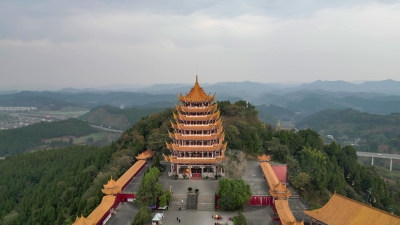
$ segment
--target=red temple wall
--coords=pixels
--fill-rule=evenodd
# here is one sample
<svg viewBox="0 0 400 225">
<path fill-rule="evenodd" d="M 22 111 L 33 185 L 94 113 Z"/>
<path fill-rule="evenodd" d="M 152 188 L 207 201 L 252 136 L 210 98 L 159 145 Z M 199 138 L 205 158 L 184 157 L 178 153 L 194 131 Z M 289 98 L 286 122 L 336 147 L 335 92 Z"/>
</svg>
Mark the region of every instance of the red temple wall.
<svg viewBox="0 0 400 225">
<path fill-rule="evenodd" d="M 281 181 L 283 183 L 287 183 L 287 166 L 286 164 L 284 165 L 271 165 L 272 168 L 276 175 L 280 182 Z"/>
</svg>

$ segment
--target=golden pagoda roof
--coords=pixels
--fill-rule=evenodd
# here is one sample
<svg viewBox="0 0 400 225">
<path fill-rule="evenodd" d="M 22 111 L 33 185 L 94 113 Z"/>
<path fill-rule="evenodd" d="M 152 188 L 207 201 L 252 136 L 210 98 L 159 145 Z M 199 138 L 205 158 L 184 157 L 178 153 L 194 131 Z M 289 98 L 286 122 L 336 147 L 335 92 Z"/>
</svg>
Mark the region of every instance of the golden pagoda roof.
<svg viewBox="0 0 400 225">
<path fill-rule="evenodd" d="M 115 202 L 116 196 L 109 195 L 105 196 L 104 196 L 100 204 L 94 209 L 90 215 L 86 218 L 82 216 L 77 218 L 75 222 L 71 225 L 96 225 L 110 209 L 111 209 Z"/>
<path fill-rule="evenodd" d="M 267 161 L 267 162 L 271 160 L 270 156 L 265 154 L 261 155 L 263 156 L 257 156 L 258 160 L 261 161 Z"/>
<path fill-rule="evenodd" d="M 280 219 L 282 225 L 304 225 L 304 221 L 298 222 L 293 215 L 288 203 L 288 200 L 275 200 L 275 207 L 278 215 Z"/>
<path fill-rule="evenodd" d="M 368 224 L 391 225 L 400 225 L 400 217 L 389 213 L 366 204 L 357 201 L 343 196 L 339 194 L 335 193 L 327 203 L 322 208 L 310 211 L 304 211 L 305 214 L 326 224 L 333 225 L 349 225 Z"/>
<path fill-rule="evenodd" d="M 192 89 L 190 91 L 186 96 L 178 95 L 179 99 L 183 102 L 205 102 L 209 101 L 210 102 L 214 101 L 215 95 L 214 93 L 214 96 L 207 95 L 204 91 L 203 88 L 201 88 L 198 82 L 198 78 L 196 75 L 196 82 Z"/>
<path fill-rule="evenodd" d="M 143 152 L 137 156 L 136 155 L 136 159 L 141 160 L 145 160 L 151 158 L 152 158 L 155 153 L 156 152 L 151 150 L 147 150 Z"/>
<path fill-rule="evenodd" d="M 180 140 L 210 140 L 223 139 L 224 137 L 224 131 L 223 133 L 221 128 L 218 132 L 219 133 L 208 135 L 185 135 L 174 133 L 169 133 L 169 137 L 173 139 Z"/>
<path fill-rule="evenodd" d="M 171 125 L 173 129 L 186 130 L 209 130 L 217 128 L 222 127 L 221 117 L 220 119 L 216 120 L 214 124 L 204 125 L 182 125 L 178 123 L 175 123 L 171 122 Z"/>
<path fill-rule="evenodd" d="M 178 111 L 187 112 L 213 112 L 217 110 L 217 103 L 214 104 L 208 107 L 202 108 L 187 107 L 183 106 L 180 103 L 178 107 L 176 104 L 176 108 Z"/>
<path fill-rule="evenodd" d="M 174 144 L 166 143 L 168 149 L 174 151 L 185 151 L 183 152 L 192 151 L 203 151 L 207 152 L 210 151 L 214 151 L 222 149 L 222 150 L 226 149 L 227 145 L 227 142 L 216 145 L 208 146 L 179 146 Z"/>
<path fill-rule="evenodd" d="M 200 116 L 188 116 L 180 114 L 179 110 L 177 115 L 174 112 L 174 116 L 175 120 L 190 121 L 207 121 L 215 119 L 218 119 L 220 116 L 220 112 L 218 111 L 215 112 L 210 115 Z"/>
</svg>

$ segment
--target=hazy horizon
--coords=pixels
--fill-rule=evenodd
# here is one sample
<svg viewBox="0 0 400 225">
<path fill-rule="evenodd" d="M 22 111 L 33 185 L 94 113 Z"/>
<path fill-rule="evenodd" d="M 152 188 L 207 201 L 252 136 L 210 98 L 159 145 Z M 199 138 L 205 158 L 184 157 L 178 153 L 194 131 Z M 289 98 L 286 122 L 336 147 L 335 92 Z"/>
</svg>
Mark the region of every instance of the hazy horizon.
<svg viewBox="0 0 400 225">
<path fill-rule="evenodd" d="M 81 2 L 62 0 L 19 1 L 3 0 L 0 4 L 0 90 L 26 90 L 99 87 L 115 84 L 149 85 L 159 83 L 192 83 L 197 73 L 202 83 L 251 81 L 265 83 L 308 83 L 318 80 L 341 80 L 350 81 L 398 79 L 400 68 L 400 1 L 351 0 L 347 2 L 306 0 L 291 2 L 280 0 L 272 2 L 257 0 L 245 1 L 193 1 L 175 0 L 166 2 L 158 1 L 90 1 Z"/>
<path fill-rule="evenodd" d="M 111 90 L 122 90 L 122 91 L 130 89 L 133 90 L 139 90 L 149 88 L 153 86 L 160 85 L 173 85 L 192 86 L 196 80 L 193 80 L 193 82 L 177 83 L 178 82 L 164 83 L 140 84 L 116 84 L 118 83 L 113 84 L 96 86 L 78 87 L 70 86 L 53 86 L 50 88 L 43 87 L 41 88 L 17 88 L 11 89 L 13 88 L 1 88 L 0 86 L 0 91 L 4 92 L 13 91 L 59 91 L 65 89 L 89 90 L 92 89 L 97 91 L 106 90 L 104 91 Z M 242 83 L 247 82 L 263 84 L 268 85 L 278 85 L 290 87 L 294 87 L 299 86 L 305 84 L 309 84 L 320 81 L 325 82 L 340 82 L 342 81 L 357 85 L 362 84 L 366 82 L 370 82 L 391 80 L 396 82 L 400 82 L 400 80 L 389 79 L 381 80 L 365 80 L 359 81 L 331 80 L 316 80 L 309 82 L 276 82 L 274 83 L 270 82 L 244 81 L 231 81 L 215 82 L 211 83 L 207 82 L 201 82 L 199 77 L 199 82 L 201 86 L 206 87 L 214 85 L 221 83 Z"/>
</svg>

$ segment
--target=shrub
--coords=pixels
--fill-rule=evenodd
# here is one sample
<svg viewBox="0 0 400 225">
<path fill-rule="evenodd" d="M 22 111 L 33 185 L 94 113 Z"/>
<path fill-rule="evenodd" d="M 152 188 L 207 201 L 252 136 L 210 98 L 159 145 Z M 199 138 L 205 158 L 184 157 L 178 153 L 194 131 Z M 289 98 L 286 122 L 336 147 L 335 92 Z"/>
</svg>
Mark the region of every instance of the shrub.
<svg viewBox="0 0 400 225">
<path fill-rule="evenodd" d="M 150 219 L 151 215 L 151 210 L 148 206 L 145 206 L 141 207 L 135 217 L 133 223 L 132 221 L 131 225 L 143 225 L 147 223 Z"/>
</svg>

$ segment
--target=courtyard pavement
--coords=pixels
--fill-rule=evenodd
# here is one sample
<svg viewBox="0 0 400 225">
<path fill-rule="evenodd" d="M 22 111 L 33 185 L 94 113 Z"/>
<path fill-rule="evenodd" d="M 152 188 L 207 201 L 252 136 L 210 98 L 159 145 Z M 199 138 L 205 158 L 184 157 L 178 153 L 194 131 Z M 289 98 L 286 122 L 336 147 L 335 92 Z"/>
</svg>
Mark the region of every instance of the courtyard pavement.
<svg viewBox="0 0 400 225">
<path fill-rule="evenodd" d="M 213 195 L 216 193 L 218 186 L 218 180 L 215 180 L 215 178 L 210 178 L 207 180 L 198 180 L 180 179 L 176 179 L 176 180 L 172 177 L 168 177 L 168 172 L 170 165 L 169 163 L 163 163 L 163 164 L 166 168 L 164 172 L 160 175 L 159 179 L 159 183 L 163 186 L 163 190 L 172 190 L 174 195 L 175 194 L 186 194 L 188 190 L 188 187 L 192 187 L 194 189 L 192 190 L 199 189 L 199 194 L 202 195 Z"/>
<path fill-rule="evenodd" d="M 253 196 L 264 195 L 269 195 L 269 188 L 265 178 L 264 179 L 264 174 L 263 174 L 258 161 L 247 161 L 248 167 L 246 172 L 242 177 L 246 183 L 250 185 L 251 191 Z"/>
<path fill-rule="evenodd" d="M 238 212 L 226 212 L 204 211 L 186 210 L 184 211 L 166 211 L 165 216 L 164 225 L 176 225 L 180 224 L 184 225 L 214 225 L 216 221 L 221 223 L 225 222 L 230 225 L 234 224 L 232 221 L 228 221 L 228 217 L 233 217 L 238 215 Z M 271 225 L 272 223 L 271 215 L 273 214 L 271 207 L 245 206 L 244 214 L 248 225 Z M 214 220 L 216 214 L 220 215 L 223 218 L 220 220 Z M 177 217 L 182 221 L 179 223 L 176 219 Z"/>
</svg>

